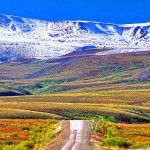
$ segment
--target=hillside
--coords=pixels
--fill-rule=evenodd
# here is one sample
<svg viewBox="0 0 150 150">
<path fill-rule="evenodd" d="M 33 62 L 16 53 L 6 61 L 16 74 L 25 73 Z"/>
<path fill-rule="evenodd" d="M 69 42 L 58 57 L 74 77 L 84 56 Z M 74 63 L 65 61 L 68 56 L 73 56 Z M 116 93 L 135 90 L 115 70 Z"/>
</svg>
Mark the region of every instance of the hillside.
<svg viewBox="0 0 150 150">
<path fill-rule="evenodd" d="M 128 54 L 106 55 L 94 55 L 89 52 L 91 51 L 85 51 L 87 52 L 73 53 L 67 56 L 56 59 L 45 60 L 27 59 L 20 59 L 16 61 L 11 61 L 0 64 L 0 68 L 1 72 L 0 77 L 1 78 L 0 82 L 1 90 L 0 88 L 1 95 L 39 94 L 67 92 L 80 92 L 108 90 L 119 89 L 150 89 L 150 58 L 149 52 L 133 53 Z"/>
</svg>

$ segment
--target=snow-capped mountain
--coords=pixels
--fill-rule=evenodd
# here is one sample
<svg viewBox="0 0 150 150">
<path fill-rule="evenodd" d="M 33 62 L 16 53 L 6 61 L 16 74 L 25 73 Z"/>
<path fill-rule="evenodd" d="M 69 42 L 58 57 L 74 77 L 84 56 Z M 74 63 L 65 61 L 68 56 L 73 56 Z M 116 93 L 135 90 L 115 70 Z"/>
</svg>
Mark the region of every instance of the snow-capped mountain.
<svg viewBox="0 0 150 150">
<path fill-rule="evenodd" d="M 131 51 L 135 48 L 139 48 L 146 49 L 150 48 L 150 23 L 141 24 L 121 25 L 107 23 L 103 23 L 87 21 L 65 21 L 51 22 L 40 20 L 24 18 L 8 15 L 0 15 L 0 60 L 2 61 L 6 59 L 8 60 L 17 58 L 22 57 L 36 58 L 43 59 L 58 57 L 69 53 L 76 50 L 92 48 L 132 48 Z"/>
</svg>

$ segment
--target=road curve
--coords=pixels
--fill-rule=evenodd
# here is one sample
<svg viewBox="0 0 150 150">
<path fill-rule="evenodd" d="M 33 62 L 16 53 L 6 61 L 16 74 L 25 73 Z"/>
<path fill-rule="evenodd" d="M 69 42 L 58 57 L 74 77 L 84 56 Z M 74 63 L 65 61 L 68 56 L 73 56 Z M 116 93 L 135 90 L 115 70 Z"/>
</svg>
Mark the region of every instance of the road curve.
<svg viewBox="0 0 150 150">
<path fill-rule="evenodd" d="M 67 142 L 62 148 L 61 150 L 92 150 L 94 149 L 92 145 L 90 139 L 91 141 L 91 131 L 89 121 L 81 120 L 70 120 L 70 134 L 69 138 Z"/>
</svg>

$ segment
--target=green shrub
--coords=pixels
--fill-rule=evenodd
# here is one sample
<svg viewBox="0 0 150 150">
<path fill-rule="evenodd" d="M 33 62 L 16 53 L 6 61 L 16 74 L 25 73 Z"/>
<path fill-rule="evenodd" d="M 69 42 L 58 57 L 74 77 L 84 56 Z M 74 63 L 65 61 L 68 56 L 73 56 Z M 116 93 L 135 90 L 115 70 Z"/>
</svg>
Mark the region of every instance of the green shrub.
<svg viewBox="0 0 150 150">
<path fill-rule="evenodd" d="M 6 140 L 5 145 L 13 145 L 13 141 L 7 141 Z"/>
<path fill-rule="evenodd" d="M 142 61 L 138 60 L 137 60 L 133 61 L 133 62 L 129 69 L 132 70 L 138 69 L 142 67 Z"/>
<path fill-rule="evenodd" d="M 44 131 L 44 127 L 39 125 L 39 126 L 34 127 L 33 130 L 36 132 L 43 132 Z"/>
<path fill-rule="evenodd" d="M 15 150 L 15 146 L 13 145 L 6 145 L 2 147 L 2 150 Z"/>
<path fill-rule="evenodd" d="M 17 133 L 13 133 L 12 132 L 11 137 L 16 138 L 14 137 L 18 137 L 18 134 Z"/>
<path fill-rule="evenodd" d="M 25 130 L 29 131 L 31 129 L 29 127 L 25 126 L 21 128 L 23 129 L 21 130 Z"/>
<path fill-rule="evenodd" d="M 111 146 L 117 146 L 123 148 L 128 148 L 132 145 L 131 144 L 130 142 L 125 140 L 124 138 L 116 137 L 112 137 L 110 138 L 106 138 L 104 142 L 106 144 L 104 145 Z"/>
<path fill-rule="evenodd" d="M 107 129 L 106 137 L 108 137 L 108 138 L 116 136 L 117 132 L 116 128 L 113 126 L 109 127 Z"/>
<path fill-rule="evenodd" d="M 16 150 L 29 150 L 27 149 L 29 148 L 25 147 L 24 146 L 22 143 L 18 145 L 13 149 Z"/>
<path fill-rule="evenodd" d="M 37 142 L 38 138 L 39 138 L 37 134 L 33 134 L 35 135 L 30 136 L 30 140 L 34 142 L 35 144 Z"/>
<path fill-rule="evenodd" d="M 56 136 L 51 132 L 49 132 L 46 134 L 47 140 L 50 140 L 54 138 Z"/>
<path fill-rule="evenodd" d="M 47 122 L 47 124 L 51 124 L 49 125 L 53 124 L 57 124 L 59 122 L 57 120 L 53 119 L 48 119 Z"/>
<path fill-rule="evenodd" d="M 95 133 L 96 132 L 100 132 L 101 130 L 100 131 L 100 126 L 96 124 L 94 128 Z"/>
<path fill-rule="evenodd" d="M 24 147 L 29 150 L 29 149 L 33 149 L 35 144 L 34 142 L 26 141 L 24 142 L 22 142 L 22 147 Z"/>
</svg>

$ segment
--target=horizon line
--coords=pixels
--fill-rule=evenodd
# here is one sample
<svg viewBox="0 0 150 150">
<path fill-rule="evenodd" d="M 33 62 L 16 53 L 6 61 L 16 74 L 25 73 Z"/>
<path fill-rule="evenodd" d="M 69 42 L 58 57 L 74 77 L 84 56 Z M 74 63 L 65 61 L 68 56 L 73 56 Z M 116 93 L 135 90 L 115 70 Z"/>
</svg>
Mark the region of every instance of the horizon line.
<svg viewBox="0 0 150 150">
<path fill-rule="evenodd" d="M 86 22 L 101 23 L 108 24 L 119 25 L 126 26 L 131 25 L 135 26 L 133 25 L 139 25 L 143 26 L 147 24 L 150 24 L 150 22 L 146 22 L 142 23 L 144 22 L 134 23 L 126 23 L 122 24 L 110 22 L 103 22 L 99 21 L 87 20 L 54 20 L 56 21 L 52 20 L 50 20 L 35 18 L 25 17 L 16 15 L 4 14 L 0 14 L 0 15 L 9 16 L 21 18 L 30 19 L 42 21 L 51 22 L 58 22 L 65 21 L 63 22 L 67 21 L 74 22 L 72 21 L 82 22 Z"/>
</svg>

